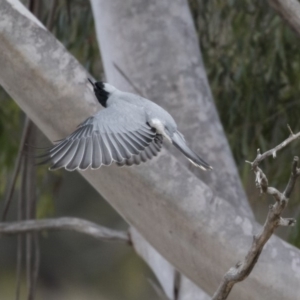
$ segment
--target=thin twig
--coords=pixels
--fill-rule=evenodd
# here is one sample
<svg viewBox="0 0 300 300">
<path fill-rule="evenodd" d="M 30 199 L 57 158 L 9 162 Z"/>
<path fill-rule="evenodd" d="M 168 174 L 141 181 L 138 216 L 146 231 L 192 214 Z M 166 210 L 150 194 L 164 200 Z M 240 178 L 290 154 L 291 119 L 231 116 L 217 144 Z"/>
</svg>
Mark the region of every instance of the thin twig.
<svg viewBox="0 0 300 300">
<path fill-rule="evenodd" d="M 57 6 L 57 0 L 52 0 L 52 2 L 50 12 L 48 15 L 48 17 L 46 25 L 47 29 L 51 32 L 53 28 L 54 23 L 54 19 Z"/>
<path fill-rule="evenodd" d="M 37 286 L 38 274 L 39 274 L 40 258 L 40 253 L 39 240 L 38 233 L 34 233 L 33 237 L 34 249 L 35 258 L 33 264 L 32 274 L 33 282 L 33 295 L 35 295 Z"/>
<path fill-rule="evenodd" d="M 258 154 L 255 160 L 251 163 L 253 168 L 254 168 L 259 165 L 259 163 L 269 156 L 273 156 L 273 158 L 276 158 L 277 152 L 288 145 L 288 144 L 297 139 L 300 138 L 300 132 L 296 133 L 298 134 L 293 134 L 293 133 L 289 127 L 289 125 L 287 125 L 290 132 L 291 133 L 289 137 L 281 143 L 272 149 L 271 149 L 267 151 L 262 154 L 260 154 L 260 150 L 258 148 Z"/>
<path fill-rule="evenodd" d="M 25 187 L 25 203 L 26 207 L 25 212 L 25 219 L 27 220 L 31 219 L 31 203 L 32 199 L 31 196 L 30 181 L 32 180 L 30 172 L 31 167 L 28 161 L 28 156 L 26 156 L 23 161 L 24 167 L 22 176 L 22 180 Z M 32 236 L 30 232 L 28 232 L 25 237 L 26 245 L 26 273 L 27 285 L 28 295 L 27 299 L 29 300 L 33 300 L 32 291 L 32 244 Z M 30 135 L 30 131 L 28 136 L 29 137 Z M 27 139 L 27 143 L 28 141 L 30 139 Z"/>
<path fill-rule="evenodd" d="M 18 234 L 17 249 L 17 261 L 16 282 L 16 298 L 14 299 L 18 300 L 20 299 L 20 295 L 21 275 L 22 268 L 23 252 L 23 236 L 22 234 Z M 24 217 L 24 208 L 23 210 L 24 204 L 24 193 L 25 195 L 23 182 L 21 179 L 21 184 L 19 193 L 18 206 L 17 210 L 18 216 L 18 221 L 20 222 Z M 23 164 L 21 159 L 21 173 L 23 173 L 24 164 Z"/>
<path fill-rule="evenodd" d="M 52 219 L 32 220 L 28 220 L 19 222 L 8 222 L 0 223 L 0 238 L 2 234 L 8 235 L 12 235 L 21 233 L 32 232 L 37 232 L 47 230 L 56 230 L 60 231 L 65 230 L 73 231 L 83 233 L 90 236 L 103 241 L 115 241 L 131 243 L 130 242 L 129 236 L 126 232 L 114 230 L 98 225 L 92 222 L 77 218 L 67 217 L 60 218 Z"/>
<path fill-rule="evenodd" d="M 290 198 L 290 196 L 293 190 L 296 180 L 296 179 L 300 174 L 300 170 L 297 168 L 299 159 L 298 157 L 295 157 L 293 162 L 292 173 L 290 179 L 286 188 L 284 192 L 283 193 L 286 198 Z"/>
<path fill-rule="evenodd" d="M 15 299 L 18 300 L 20 299 L 20 291 L 21 279 L 22 261 L 22 250 L 23 246 L 22 239 L 22 235 L 20 234 L 18 234 L 17 243 L 17 255 L 16 280 L 16 294 Z"/>
<path fill-rule="evenodd" d="M 131 80 L 121 68 L 114 62 L 113 63 L 114 66 L 123 77 L 132 87 L 135 91 L 136 92 L 140 95 L 144 97 L 142 92 L 141 91 Z"/>
<path fill-rule="evenodd" d="M 28 233 L 27 232 L 25 242 L 26 240 L 26 273 L 27 287 L 28 295 L 27 299 L 30 300 L 34 299 L 33 298 L 32 293 L 32 284 L 33 286 L 32 277 L 32 249 L 31 245 L 32 241 L 32 237 L 30 233 Z"/>
<path fill-rule="evenodd" d="M 30 154 L 24 158 L 25 167 L 24 174 L 26 182 L 26 220 L 34 219 L 36 214 L 36 176 L 34 164 L 34 150 L 36 135 L 36 128 L 33 124 L 28 135 L 27 142 L 24 149 Z M 26 263 L 27 277 L 28 295 L 27 300 L 34 300 L 36 282 L 34 276 L 34 270 L 36 261 L 35 252 L 35 248 L 33 244 L 34 240 L 32 233 L 26 233 Z M 28 145 L 32 145 L 34 147 L 28 147 Z"/>
<path fill-rule="evenodd" d="M 72 18 L 71 9 L 71 1 L 69 0 L 65 0 L 66 4 L 67 18 L 69 26 L 70 25 L 71 25 Z"/>
<path fill-rule="evenodd" d="M 28 220 L 36 218 L 36 177 L 34 157 L 36 137 L 36 126 L 32 123 L 27 136 L 26 151 L 29 155 L 24 160 L 25 167 L 23 176 L 25 177 L 26 183 L 26 200 L 25 198 L 26 206 L 25 210 L 26 212 L 26 219 Z M 39 262 L 40 256 L 38 238 L 38 234 L 28 232 L 26 235 L 26 271 L 28 295 L 26 299 L 33 300 L 35 297 L 38 276 Z M 37 0 L 32 0 L 29 10 L 40 20 L 43 2 Z M 57 0 L 52 0 L 51 10 L 48 16 L 47 25 L 48 30 L 52 31 L 53 21 L 57 4 Z M 29 148 L 28 145 L 34 146 Z"/>
<path fill-rule="evenodd" d="M 2 221 L 5 221 L 7 214 L 12 198 L 15 187 L 15 184 L 20 170 L 21 160 L 21 159 L 23 155 L 24 146 L 31 126 L 31 122 L 29 118 L 26 116 L 25 117 L 24 127 L 17 156 L 14 170 L 11 183 L 9 187 L 5 201 L 3 213 L 2 217 Z"/>
</svg>

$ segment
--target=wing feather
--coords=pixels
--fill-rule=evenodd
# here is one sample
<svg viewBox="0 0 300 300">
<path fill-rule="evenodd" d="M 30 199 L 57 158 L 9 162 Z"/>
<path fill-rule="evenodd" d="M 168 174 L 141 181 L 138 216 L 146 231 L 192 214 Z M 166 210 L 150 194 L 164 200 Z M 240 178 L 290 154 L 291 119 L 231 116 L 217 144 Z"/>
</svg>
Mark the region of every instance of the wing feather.
<svg viewBox="0 0 300 300">
<path fill-rule="evenodd" d="M 121 138 L 121 134 L 116 133 L 111 136 L 114 137 L 114 141 L 116 142 L 117 147 L 120 151 L 121 154 L 123 158 L 129 159 L 132 155 L 130 151 L 129 150 L 126 145 Z"/>
<path fill-rule="evenodd" d="M 74 132 L 64 139 L 60 141 L 39 158 L 45 158 L 44 163 L 51 162 L 50 170 L 58 169 L 63 167 L 67 170 L 72 171 L 77 169 L 84 170 L 88 168 L 97 169 L 104 165 L 110 165 L 113 161 L 121 165 L 128 164 L 126 165 L 138 164 L 152 158 L 160 149 L 157 143 L 157 135 L 147 122 L 146 114 L 143 109 L 135 106 L 130 108 L 116 105 L 112 105 L 84 121 Z"/>
<path fill-rule="evenodd" d="M 145 147 L 146 146 L 142 143 L 141 143 L 139 139 L 137 139 L 133 134 L 132 136 L 132 132 L 127 132 L 129 133 L 124 133 L 124 134 L 130 141 L 138 151 L 143 151 Z"/>
<path fill-rule="evenodd" d="M 138 165 L 142 162 L 146 162 L 146 161 L 151 159 L 159 153 L 162 147 L 163 138 L 161 135 L 157 134 L 156 136 L 148 146 L 142 151 L 138 154 L 131 157 L 130 158 L 116 164 L 119 166 L 125 166 L 123 165 L 131 166 L 134 164 Z"/>
<path fill-rule="evenodd" d="M 80 138 L 82 139 L 78 139 L 78 145 L 76 151 L 73 156 L 69 163 L 66 165 L 66 169 L 70 171 L 72 171 L 76 170 L 79 166 L 82 160 L 84 152 L 85 144 L 85 138 Z"/>
<path fill-rule="evenodd" d="M 148 137 L 143 137 L 139 132 L 135 132 L 131 131 L 130 133 L 136 140 L 137 141 L 144 147 L 147 147 L 149 144 L 153 139 Z"/>
<path fill-rule="evenodd" d="M 55 156 L 50 158 L 53 164 L 52 165 L 50 168 L 50 170 L 55 170 L 67 165 L 71 160 L 75 154 L 77 150 L 79 142 L 79 140 L 74 140 L 76 141 L 71 141 L 72 143 L 70 147 L 66 153 L 59 159 L 58 160 Z"/>
<path fill-rule="evenodd" d="M 145 152 L 145 154 L 149 160 L 152 159 L 153 156 L 155 156 L 150 149 L 150 147 L 148 147 L 144 150 Z"/>
<path fill-rule="evenodd" d="M 52 156 L 52 157 L 58 152 L 65 147 L 65 145 L 69 143 L 70 142 L 72 142 L 72 139 L 71 141 L 69 140 L 64 140 L 64 141 L 56 145 L 51 149 L 49 151 L 50 156 Z M 47 153 L 46 154 L 47 156 Z"/>
<path fill-rule="evenodd" d="M 92 145 L 93 149 L 92 156 L 92 163 L 91 168 L 93 169 L 97 169 L 101 167 L 102 163 L 102 153 L 101 148 L 99 142 L 97 133 L 94 132 L 92 136 Z"/>
<path fill-rule="evenodd" d="M 130 140 L 124 135 L 126 134 L 119 134 L 120 141 L 121 139 L 123 143 L 123 145 L 125 145 L 128 150 L 129 151 L 131 155 L 135 155 L 139 153 L 140 151 L 136 148 L 134 146 Z"/>
<path fill-rule="evenodd" d="M 92 164 L 93 150 L 92 141 L 92 137 L 87 137 L 85 142 L 85 146 L 83 154 L 83 157 L 81 162 L 78 169 L 85 170 Z"/>
<path fill-rule="evenodd" d="M 102 153 L 102 164 L 107 166 L 111 164 L 112 162 L 112 158 L 110 150 L 106 136 L 106 134 L 104 133 L 98 136 L 100 146 Z"/>
<path fill-rule="evenodd" d="M 114 161 L 120 162 L 124 160 L 124 158 L 121 154 L 121 151 L 118 146 L 114 139 L 114 136 L 111 134 L 107 134 L 107 139 L 109 143 L 110 148 L 112 153 L 112 157 Z"/>
</svg>

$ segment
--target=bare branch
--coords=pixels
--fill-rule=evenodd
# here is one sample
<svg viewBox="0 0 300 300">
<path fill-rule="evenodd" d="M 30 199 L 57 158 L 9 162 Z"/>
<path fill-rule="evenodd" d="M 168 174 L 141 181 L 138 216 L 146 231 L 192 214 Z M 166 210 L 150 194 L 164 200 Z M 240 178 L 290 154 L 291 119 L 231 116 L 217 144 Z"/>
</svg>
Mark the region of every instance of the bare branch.
<svg viewBox="0 0 300 300">
<path fill-rule="evenodd" d="M 38 233 L 35 233 L 33 236 L 33 241 L 34 257 L 32 272 L 33 288 L 33 294 L 35 295 L 36 293 L 38 277 L 39 273 L 40 259 L 40 253 L 39 240 Z"/>
<path fill-rule="evenodd" d="M 296 33 L 299 37 L 300 35 L 300 3 L 296 0 L 268 0 L 269 3 L 271 7 L 277 11 L 278 13 L 286 22 Z"/>
<path fill-rule="evenodd" d="M 52 2 L 50 12 L 48 15 L 47 24 L 46 26 L 49 31 L 51 32 L 53 28 L 54 22 L 55 13 L 57 6 L 57 0 L 52 0 Z M 69 13 L 69 10 L 68 11 Z"/>
<path fill-rule="evenodd" d="M 288 130 L 290 131 L 290 135 L 293 136 L 294 136 L 294 134 L 289 124 L 287 124 Z"/>
<path fill-rule="evenodd" d="M 84 234 L 89 235 L 97 239 L 108 241 L 130 242 L 129 236 L 126 232 L 113 230 L 96 224 L 92 222 L 77 218 L 64 217 L 62 218 L 53 219 L 33 220 L 29 220 L 17 222 L 10 222 L 0 223 L 0 236 L 3 234 L 9 235 L 22 233 L 33 232 L 37 232 L 45 230 L 66 230 L 84 233 Z"/>
<path fill-rule="evenodd" d="M 286 188 L 283 194 L 286 198 L 290 198 L 290 196 L 294 187 L 296 180 L 299 175 L 299 169 L 297 167 L 299 159 L 298 157 L 294 157 L 293 165 L 292 166 L 292 170 L 291 174 L 290 179 Z"/>
<path fill-rule="evenodd" d="M 36 127 L 32 122 L 24 149 L 24 151 L 29 154 L 24 157 L 23 162 L 22 180 L 24 187 L 25 219 L 28 220 L 34 219 L 36 215 L 36 173 L 34 165 L 34 148 L 36 140 Z M 38 244 L 36 240 L 38 239 L 38 235 L 28 232 L 26 235 L 26 267 L 27 289 L 27 300 L 33 300 L 35 297 L 37 280 L 38 266 L 39 264 L 38 259 L 37 252 L 36 252 Z M 37 5 L 36 1 L 34 1 L 35 9 Z M 31 144 L 31 147 L 27 146 Z"/>
<path fill-rule="evenodd" d="M 288 138 L 274 148 L 267 151 L 262 154 L 260 154 L 260 150 L 258 148 L 258 153 L 256 158 L 255 159 L 251 164 L 253 168 L 257 167 L 261 161 L 263 161 L 266 157 L 271 156 L 276 157 L 277 152 L 287 146 L 288 144 L 297 139 L 300 137 L 300 132 L 296 133 L 298 134 L 293 134 L 292 130 L 290 128 L 288 124 L 288 127 L 291 134 Z"/>
<path fill-rule="evenodd" d="M 298 157 L 294 157 L 292 165 L 292 169 L 289 181 L 284 192 L 282 193 L 275 188 L 269 186 L 267 177 L 262 170 L 258 166 L 261 161 L 267 157 L 272 155 L 276 158 L 276 152 L 284 147 L 291 142 L 299 137 L 300 133 L 294 134 L 289 126 L 288 126 L 290 133 L 290 137 L 274 148 L 261 154 L 259 149 L 258 149 L 256 158 L 253 163 L 249 162 L 250 163 L 255 174 L 255 179 L 256 185 L 260 190 L 261 193 L 265 193 L 273 196 L 275 203 L 269 207 L 269 211 L 264 225 L 260 233 L 254 236 L 251 248 L 248 252 L 243 262 L 239 262 L 225 274 L 220 285 L 211 300 L 222 300 L 227 299 L 228 296 L 235 283 L 243 280 L 250 274 L 256 263 L 261 253 L 264 246 L 278 226 L 295 226 L 296 220 L 289 218 L 284 219 L 280 216 L 288 203 L 289 198 L 293 190 L 297 177 L 299 177 L 300 173 L 299 169 L 297 168 L 299 159 Z"/>
<path fill-rule="evenodd" d="M 31 125 L 31 122 L 27 116 L 25 118 L 24 127 L 20 143 L 18 154 L 16 160 L 11 183 L 9 187 L 5 201 L 3 213 L 2 218 L 3 222 L 6 218 L 7 213 L 12 199 L 12 197 L 14 190 L 15 184 L 19 173 L 23 151 Z"/>
<path fill-rule="evenodd" d="M 20 298 L 20 293 L 21 277 L 22 259 L 22 253 L 23 245 L 22 236 L 23 235 L 19 234 L 17 240 L 17 259 L 16 276 L 16 291 L 15 300 L 19 300 Z"/>
<path fill-rule="evenodd" d="M 18 234 L 17 253 L 17 260 L 16 281 L 16 295 L 15 299 L 18 300 L 20 299 L 20 293 L 21 277 L 23 258 L 23 253 L 24 243 L 22 234 Z M 17 213 L 18 221 L 22 221 L 25 216 L 25 187 L 23 179 L 24 179 L 24 176 L 21 176 L 21 180 L 20 189 L 18 197 L 18 204 Z M 24 174 L 24 170 L 25 166 L 23 160 L 21 164 L 20 162 L 21 174 Z"/>
</svg>

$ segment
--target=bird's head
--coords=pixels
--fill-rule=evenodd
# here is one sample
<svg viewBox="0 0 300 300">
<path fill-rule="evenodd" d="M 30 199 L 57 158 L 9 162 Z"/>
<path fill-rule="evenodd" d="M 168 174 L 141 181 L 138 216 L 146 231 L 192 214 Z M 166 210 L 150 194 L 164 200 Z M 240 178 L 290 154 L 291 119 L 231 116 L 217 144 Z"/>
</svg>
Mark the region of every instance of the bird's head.
<svg viewBox="0 0 300 300">
<path fill-rule="evenodd" d="M 106 83 L 99 81 L 94 83 L 89 77 L 88 79 L 91 84 L 92 84 L 94 91 L 95 94 L 100 104 L 104 107 L 108 106 L 107 105 L 107 101 L 110 95 L 115 91 L 116 91 L 116 88 Z"/>
</svg>

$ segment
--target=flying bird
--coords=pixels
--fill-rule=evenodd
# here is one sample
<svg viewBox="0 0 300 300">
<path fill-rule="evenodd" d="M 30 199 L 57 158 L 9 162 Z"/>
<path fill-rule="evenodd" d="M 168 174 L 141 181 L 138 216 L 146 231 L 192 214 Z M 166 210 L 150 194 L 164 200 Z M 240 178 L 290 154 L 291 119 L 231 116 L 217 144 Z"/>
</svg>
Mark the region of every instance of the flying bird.
<svg viewBox="0 0 300 300">
<path fill-rule="evenodd" d="M 139 164 L 148 160 L 157 155 L 161 149 L 164 138 L 171 143 L 183 153 L 189 161 L 196 166 L 206 171 L 213 168 L 188 147 L 183 136 L 177 129 L 176 123 L 170 114 L 160 106 L 149 100 L 137 95 L 121 91 L 107 83 L 101 82 L 94 82 L 88 79 L 92 85 L 96 97 L 101 105 L 105 108 L 94 115 L 88 118 L 71 134 L 64 139 L 59 141 L 42 155 L 46 159 L 41 163 L 50 163 L 50 170 L 55 170 L 60 168 L 64 168 L 69 171 L 80 170 L 85 170 L 90 167 L 93 169 L 98 169 L 103 165 L 107 166 L 115 162 L 118 166 Z"/>
</svg>

